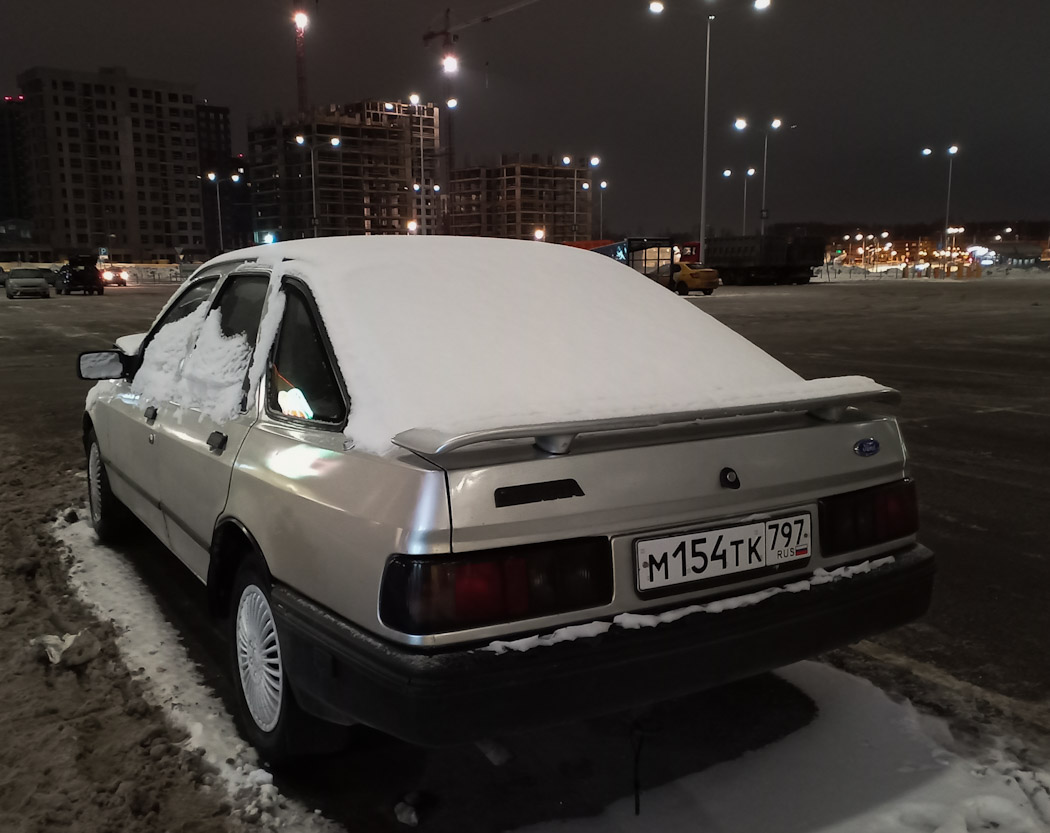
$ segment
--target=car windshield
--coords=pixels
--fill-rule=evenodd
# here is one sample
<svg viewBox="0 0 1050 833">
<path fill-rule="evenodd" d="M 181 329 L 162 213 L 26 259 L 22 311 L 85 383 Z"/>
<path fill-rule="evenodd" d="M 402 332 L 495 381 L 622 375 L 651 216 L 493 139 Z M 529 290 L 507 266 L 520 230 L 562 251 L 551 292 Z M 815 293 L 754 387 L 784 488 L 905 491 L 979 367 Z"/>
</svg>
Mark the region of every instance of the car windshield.
<svg viewBox="0 0 1050 833">
<path fill-rule="evenodd" d="M 10 278 L 19 279 L 45 277 L 47 273 L 47 270 L 32 268 L 19 268 L 11 270 Z"/>
</svg>

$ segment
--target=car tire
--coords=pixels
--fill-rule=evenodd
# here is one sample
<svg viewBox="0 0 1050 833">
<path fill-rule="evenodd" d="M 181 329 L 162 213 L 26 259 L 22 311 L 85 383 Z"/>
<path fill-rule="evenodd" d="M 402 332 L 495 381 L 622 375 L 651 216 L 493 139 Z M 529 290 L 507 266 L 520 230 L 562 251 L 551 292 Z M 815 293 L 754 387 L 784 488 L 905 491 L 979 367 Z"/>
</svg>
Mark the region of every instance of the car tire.
<svg viewBox="0 0 1050 833">
<path fill-rule="evenodd" d="M 705 296 L 709 296 L 713 294 L 714 290 L 714 289 L 709 288 L 707 289 L 703 289 L 702 291 Z"/>
<path fill-rule="evenodd" d="M 125 536 L 132 522 L 131 513 L 112 492 L 96 435 L 92 429 L 87 436 L 87 456 L 89 513 L 90 521 L 100 541 L 106 544 L 116 543 Z"/>
<path fill-rule="evenodd" d="M 306 713 L 298 704 L 292 691 L 282 659 L 283 643 L 271 605 L 268 572 L 258 557 L 250 557 L 240 565 L 234 580 L 227 620 L 230 668 L 236 703 L 235 717 L 244 736 L 270 766 L 278 766 L 306 756 L 335 752 L 345 748 L 348 728 L 329 723 Z"/>
<path fill-rule="evenodd" d="M 689 294 L 688 285 L 684 282 L 680 281 L 676 283 L 675 290 L 678 295 L 684 296 Z"/>
</svg>

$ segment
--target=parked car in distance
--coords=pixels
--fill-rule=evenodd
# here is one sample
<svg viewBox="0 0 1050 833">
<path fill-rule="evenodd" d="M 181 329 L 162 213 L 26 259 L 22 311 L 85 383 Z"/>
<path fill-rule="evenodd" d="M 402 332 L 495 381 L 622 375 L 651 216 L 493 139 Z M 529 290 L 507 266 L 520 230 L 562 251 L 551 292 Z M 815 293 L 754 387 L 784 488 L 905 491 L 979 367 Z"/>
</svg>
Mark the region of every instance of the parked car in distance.
<svg viewBox="0 0 1050 833">
<path fill-rule="evenodd" d="M 73 292 L 82 292 L 86 294 L 103 294 L 105 286 L 101 273 L 97 266 L 97 259 L 93 256 L 71 257 L 69 264 L 61 268 L 55 284 L 56 293 L 60 295 L 69 295 Z"/>
<path fill-rule="evenodd" d="M 102 271 L 102 279 L 106 286 L 117 286 L 126 287 L 129 275 L 128 270 L 117 267 L 110 267 Z"/>
<path fill-rule="evenodd" d="M 711 295 L 716 288 L 720 285 L 719 274 L 715 269 L 705 268 L 693 263 L 677 262 L 665 264 L 660 267 L 650 277 L 669 289 L 680 295 L 686 295 L 694 291 L 699 291 L 706 295 Z"/>
<path fill-rule="evenodd" d="M 50 270 L 35 268 L 14 268 L 8 273 L 5 285 L 5 291 L 8 299 L 24 297 L 39 297 L 46 298 L 50 297 L 50 285 L 47 279 Z"/>
<path fill-rule="evenodd" d="M 225 624 L 239 727 L 270 764 L 343 743 L 344 728 L 359 722 L 418 744 L 443 745 L 644 706 L 778 667 L 912 620 L 926 611 L 932 591 L 934 556 L 917 541 L 917 501 L 899 425 L 878 410 L 898 394 L 864 377 L 806 380 L 699 309 L 679 302 L 626 266 L 578 249 L 511 240 L 377 236 L 291 241 L 224 254 L 201 267 L 172 297 L 148 332 L 117 339 L 118 349 L 80 354 L 79 376 L 94 381 L 82 420 L 91 522 L 102 542 L 116 541 L 135 515 L 205 584 L 211 612 Z"/>
</svg>

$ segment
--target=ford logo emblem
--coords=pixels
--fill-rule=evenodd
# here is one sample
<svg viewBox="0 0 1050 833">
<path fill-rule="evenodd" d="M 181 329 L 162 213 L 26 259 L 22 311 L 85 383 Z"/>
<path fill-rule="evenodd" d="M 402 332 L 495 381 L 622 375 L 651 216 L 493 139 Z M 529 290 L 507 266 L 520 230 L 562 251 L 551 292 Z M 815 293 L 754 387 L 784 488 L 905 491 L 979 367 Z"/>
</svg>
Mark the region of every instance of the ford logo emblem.
<svg viewBox="0 0 1050 833">
<path fill-rule="evenodd" d="M 853 450 L 858 455 L 864 457 L 871 457 L 878 453 L 880 449 L 880 444 L 875 438 L 865 438 L 855 443 Z"/>
</svg>

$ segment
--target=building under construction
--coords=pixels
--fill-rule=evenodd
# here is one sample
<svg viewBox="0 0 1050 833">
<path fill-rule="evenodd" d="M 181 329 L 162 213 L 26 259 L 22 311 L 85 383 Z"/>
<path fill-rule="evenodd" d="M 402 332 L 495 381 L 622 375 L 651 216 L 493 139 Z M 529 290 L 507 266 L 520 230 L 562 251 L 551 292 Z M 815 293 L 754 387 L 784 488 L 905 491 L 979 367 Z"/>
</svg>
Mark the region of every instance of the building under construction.
<svg viewBox="0 0 1050 833">
<path fill-rule="evenodd" d="M 458 235 L 534 239 L 539 231 L 548 242 L 560 242 L 592 239 L 594 235 L 591 170 L 585 160 L 572 160 L 569 164 L 550 156 L 502 155 L 498 165 L 464 167 L 452 172 L 449 205 L 451 233 Z"/>
<path fill-rule="evenodd" d="M 373 100 L 312 110 L 307 118 L 277 116 L 249 126 L 249 161 L 252 173 L 252 194 L 256 242 L 351 234 L 391 234 L 408 232 L 413 220 L 416 233 L 428 234 L 446 231 L 441 204 L 444 160 L 441 153 L 439 108 L 431 104 L 413 104 L 397 101 Z"/>
</svg>

